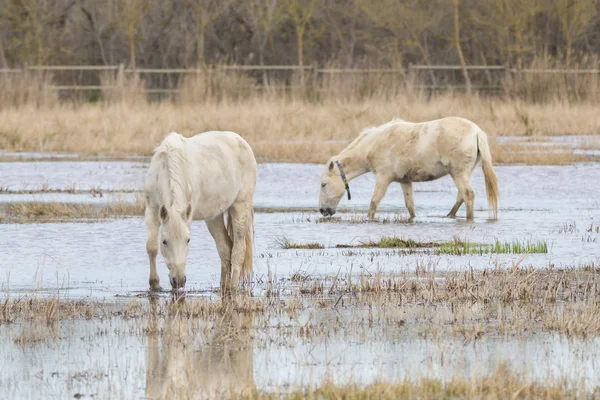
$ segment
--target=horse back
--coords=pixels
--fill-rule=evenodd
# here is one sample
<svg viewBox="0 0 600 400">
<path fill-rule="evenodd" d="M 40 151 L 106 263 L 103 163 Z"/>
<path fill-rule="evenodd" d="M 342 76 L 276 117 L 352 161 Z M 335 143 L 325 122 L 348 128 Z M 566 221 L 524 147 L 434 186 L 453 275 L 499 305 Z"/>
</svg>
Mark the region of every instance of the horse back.
<svg viewBox="0 0 600 400">
<path fill-rule="evenodd" d="M 412 123 L 400 121 L 381 133 L 372 155 L 374 169 L 392 174 L 394 180 L 401 182 L 421 182 L 434 180 L 451 173 L 453 168 L 463 168 L 463 164 L 472 167 L 477 156 L 477 148 L 476 135 L 480 129 L 472 122 L 463 118 L 449 117 L 442 119 L 420 123 Z"/>
</svg>

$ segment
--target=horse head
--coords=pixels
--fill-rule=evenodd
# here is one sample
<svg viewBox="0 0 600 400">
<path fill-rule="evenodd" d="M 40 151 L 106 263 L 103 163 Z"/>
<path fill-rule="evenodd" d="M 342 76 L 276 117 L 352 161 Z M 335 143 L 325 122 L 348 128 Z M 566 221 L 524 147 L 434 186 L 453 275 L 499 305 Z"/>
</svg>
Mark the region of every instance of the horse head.
<svg viewBox="0 0 600 400">
<path fill-rule="evenodd" d="M 186 208 L 183 212 L 177 212 L 173 206 L 161 205 L 159 214 L 161 221 L 161 240 L 160 249 L 169 270 L 169 277 L 172 288 L 175 289 L 184 288 L 186 281 L 185 268 L 189 248 L 190 234 L 190 229 L 192 218 L 192 210 L 191 205 L 189 202 Z"/>
<path fill-rule="evenodd" d="M 323 216 L 330 216 L 335 214 L 337 205 L 346 190 L 348 194 L 348 199 L 351 198 L 347 179 L 345 175 L 341 164 L 332 158 L 327 163 L 321 176 L 321 184 L 319 200 L 319 210 Z"/>
</svg>

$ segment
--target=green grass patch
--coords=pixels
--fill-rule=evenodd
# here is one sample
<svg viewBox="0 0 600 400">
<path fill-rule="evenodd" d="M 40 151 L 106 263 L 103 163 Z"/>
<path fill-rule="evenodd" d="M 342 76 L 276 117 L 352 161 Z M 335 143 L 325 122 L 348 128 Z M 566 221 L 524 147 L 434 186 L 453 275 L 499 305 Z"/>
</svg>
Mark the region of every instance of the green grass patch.
<svg viewBox="0 0 600 400">
<path fill-rule="evenodd" d="M 521 254 L 548 253 L 548 244 L 544 241 L 535 241 L 533 240 L 521 241 L 516 240 L 511 242 L 495 240 L 494 244 L 486 244 L 474 243 L 457 238 L 444 242 L 418 241 L 412 239 L 393 236 L 385 236 L 376 241 L 371 240 L 360 242 L 357 244 L 338 244 L 335 248 L 359 248 L 414 249 L 433 249 L 437 254 L 460 255 L 472 254 L 476 255 L 493 254 Z"/>
<path fill-rule="evenodd" d="M 544 241 L 536 241 L 532 240 L 522 241 L 516 240 L 511 242 L 507 241 L 500 241 L 496 239 L 494 243 L 489 245 L 473 243 L 455 238 L 453 241 L 439 243 L 439 254 L 460 255 L 475 254 L 473 255 L 494 254 L 543 254 L 548 253 L 548 244 Z"/>
<path fill-rule="evenodd" d="M 299 243 L 290 241 L 287 237 L 281 237 L 276 240 L 278 246 L 284 249 L 323 249 L 324 245 L 320 243 L 316 242 Z"/>
<path fill-rule="evenodd" d="M 429 248 L 439 247 L 439 244 L 434 242 L 421 242 L 406 238 L 402 238 L 394 236 L 382 237 L 376 241 L 368 240 L 370 241 L 360 242 L 355 245 L 348 245 L 340 244 L 336 245 L 336 248 L 391 248 L 406 249 Z"/>
</svg>

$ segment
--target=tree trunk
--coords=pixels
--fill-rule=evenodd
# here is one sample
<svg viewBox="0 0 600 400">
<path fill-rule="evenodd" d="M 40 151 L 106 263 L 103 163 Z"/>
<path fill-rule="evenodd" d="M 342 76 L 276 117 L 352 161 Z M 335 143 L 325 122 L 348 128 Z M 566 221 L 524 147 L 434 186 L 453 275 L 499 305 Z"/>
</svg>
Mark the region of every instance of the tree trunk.
<svg viewBox="0 0 600 400">
<path fill-rule="evenodd" d="M 471 83 L 466 65 L 466 63 L 462 49 L 460 41 L 460 33 L 459 10 L 459 4 L 460 0 L 453 0 L 454 18 L 454 43 L 460 63 L 465 82 L 467 93 L 471 94 Z"/>
<path fill-rule="evenodd" d="M 9 68 L 8 67 L 8 64 L 6 58 L 3 45 L 1 38 L 0 39 L 0 66 L 5 69 Z"/>
<path fill-rule="evenodd" d="M 566 68 L 570 68 L 571 63 L 572 51 L 571 49 L 572 45 L 571 37 L 567 35 L 566 38 Z"/>
<path fill-rule="evenodd" d="M 198 65 L 202 66 L 203 67 L 206 65 L 205 60 L 205 36 L 206 24 L 202 21 L 199 28 L 197 43 L 197 47 Z"/>
<path fill-rule="evenodd" d="M 128 24 L 128 32 L 129 50 L 129 54 L 130 58 L 129 63 L 130 68 L 136 69 L 136 65 L 135 44 L 135 29 L 134 22 L 130 19 L 129 23 Z"/>
<path fill-rule="evenodd" d="M 416 43 L 418 48 L 421 53 L 423 61 L 427 66 L 431 66 L 431 62 L 428 54 L 426 49 L 425 49 L 421 43 L 421 42 L 414 32 L 411 29 L 410 33 Z M 428 70 L 433 86 L 436 88 L 433 90 L 437 89 L 437 80 L 434 73 L 433 69 Z"/>
<path fill-rule="evenodd" d="M 260 66 L 264 66 L 264 51 L 265 47 L 266 46 L 262 45 L 258 47 L 259 57 L 259 64 Z M 262 84 L 266 87 L 268 83 L 267 79 L 267 72 L 263 68 L 262 73 Z"/>
<path fill-rule="evenodd" d="M 304 87 L 305 81 L 304 77 L 303 58 L 303 46 L 304 27 L 302 26 L 297 28 L 297 35 L 298 57 L 298 64 L 300 68 L 300 72 L 301 86 Z"/>
</svg>

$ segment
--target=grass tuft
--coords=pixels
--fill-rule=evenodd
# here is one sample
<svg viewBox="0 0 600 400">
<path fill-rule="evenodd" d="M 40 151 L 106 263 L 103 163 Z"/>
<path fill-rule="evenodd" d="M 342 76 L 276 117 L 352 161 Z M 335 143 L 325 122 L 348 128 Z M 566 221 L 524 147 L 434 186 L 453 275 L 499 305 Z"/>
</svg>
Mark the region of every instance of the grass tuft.
<svg viewBox="0 0 600 400">
<path fill-rule="evenodd" d="M 439 243 L 439 254 L 458 255 L 463 255 L 472 254 L 476 255 L 491 254 L 543 254 L 548 253 L 548 246 L 546 241 L 535 241 L 531 240 L 523 241 L 515 240 L 511 242 L 507 241 L 500 241 L 496 239 L 494 243 L 490 245 L 485 245 L 464 241 L 456 237 L 451 241 Z"/>
<path fill-rule="evenodd" d="M 284 249 L 322 249 L 325 247 L 321 243 L 315 242 L 299 243 L 290 241 L 286 236 L 275 239 L 278 246 Z"/>
<path fill-rule="evenodd" d="M 385 236 L 376 241 L 369 240 L 369 241 L 360 242 L 356 245 L 348 245 L 340 244 L 336 245 L 336 248 L 391 248 L 406 249 L 429 248 L 437 247 L 439 245 L 434 242 L 419 242 L 412 239 L 393 236 L 386 237 Z"/>
<path fill-rule="evenodd" d="M 490 245 L 469 242 L 456 237 L 449 241 L 444 242 L 418 241 L 408 238 L 402 238 L 394 236 L 384 236 L 376 241 L 371 240 L 362 242 L 355 244 L 338 244 L 335 248 L 371 248 L 404 249 L 412 250 L 419 249 L 434 249 L 438 254 L 458 255 L 477 254 L 481 255 L 486 254 L 521 254 L 548 253 L 548 244 L 544 241 L 535 241 L 531 240 L 523 241 L 516 240 L 511 242 L 507 241 L 503 242 L 496 239 L 494 243 Z"/>
</svg>

